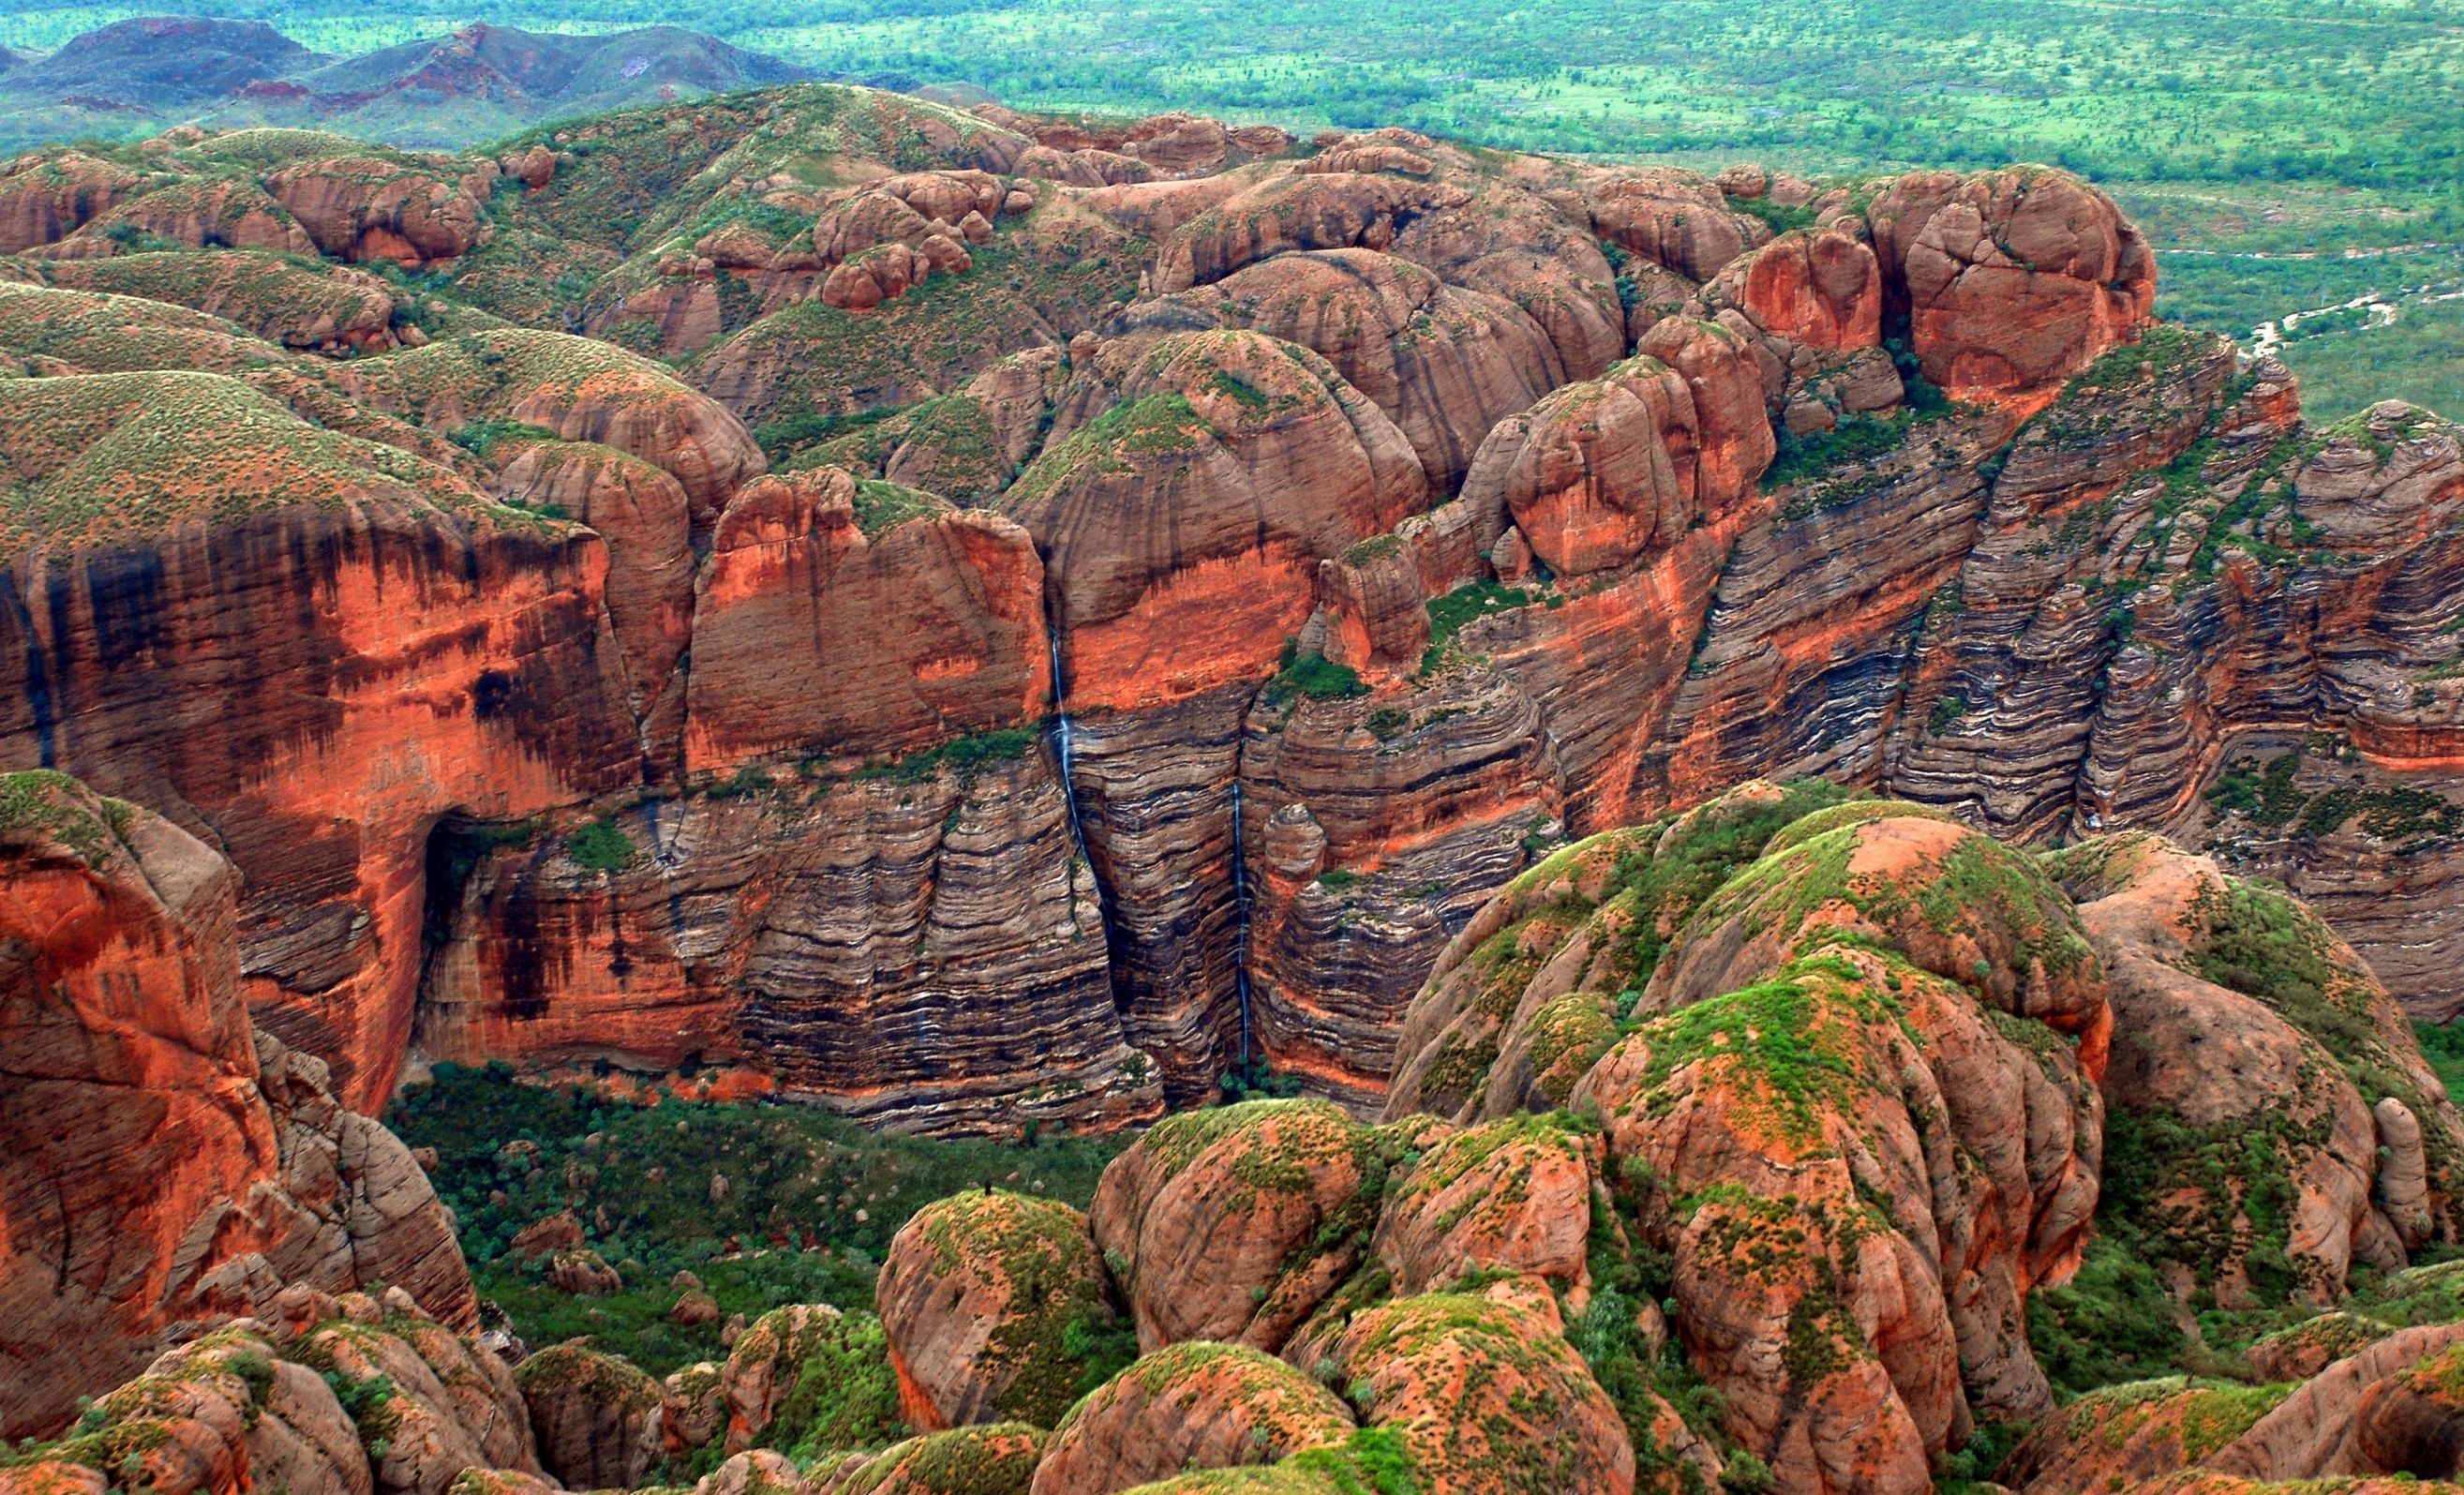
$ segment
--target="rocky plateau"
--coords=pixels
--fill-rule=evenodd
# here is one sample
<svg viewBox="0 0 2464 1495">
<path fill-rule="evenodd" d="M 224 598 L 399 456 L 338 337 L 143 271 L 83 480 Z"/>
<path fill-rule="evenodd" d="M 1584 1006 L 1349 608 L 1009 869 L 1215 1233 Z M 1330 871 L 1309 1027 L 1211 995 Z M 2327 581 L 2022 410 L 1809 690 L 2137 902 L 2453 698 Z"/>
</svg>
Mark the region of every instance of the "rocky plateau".
<svg viewBox="0 0 2464 1495">
<path fill-rule="evenodd" d="M 1807 182 L 1480 151 L 1396 129 L 1294 137 L 1189 116 L 1070 121 L 807 82 L 537 127 L 481 151 L 416 152 L 301 128 L 180 126 L 140 143 L 45 147 L 0 167 L 0 1437 L 54 1439 L 0 1465 L 0 1492 L 641 1488 L 707 1449 L 702 1491 L 1914 1491 L 1949 1480 L 2170 1493 L 2448 1477 L 2464 1443 L 2453 1321 L 2420 1309 L 2457 1237 L 2458 1120 L 2409 1023 L 2456 1015 L 2464 845 L 2464 432 L 2402 404 L 2317 429 L 2281 364 L 2154 319 L 2155 256 L 2107 196 L 2043 166 Z M 655 1380 L 610 1344 L 519 1349 L 481 1322 L 450 1212 L 374 1112 L 440 1063 L 552 1077 L 696 1077 L 901 1132 L 997 1139 L 1140 1130 L 1085 1210 L 991 1187 L 918 1214 L 881 1264 L 874 1315 L 781 1306 L 699 1374 Z M 2176 1313 L 2356 1320 L 2182 1379 L 2057 1396 L 2044 1308 L 2121 1233 Z M 893 1378 L 897 1440 L 816 1433 L 816 1401 L 859 1361 Z M 561 1291 L 609 1272 L 576 1227 L 550 1263 Z M 1133 1335 L 1142 1357 L 1111 1375 L 1087 1345 Z"/>
</svg>

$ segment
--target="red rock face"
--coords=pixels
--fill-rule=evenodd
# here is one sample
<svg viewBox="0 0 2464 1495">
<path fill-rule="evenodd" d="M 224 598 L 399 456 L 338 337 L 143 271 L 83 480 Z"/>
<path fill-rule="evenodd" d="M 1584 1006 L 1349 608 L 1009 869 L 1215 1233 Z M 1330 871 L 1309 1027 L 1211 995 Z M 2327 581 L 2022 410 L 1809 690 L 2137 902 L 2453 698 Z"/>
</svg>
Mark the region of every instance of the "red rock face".
<svg viewBox="0 0 2464 1495">
<path fill-rule="evenodd" d="M 609 561 L 605 588 L 609 626 L 623 653 L 628 705 L 637 719 L 657 719 L 664 729 L 676 718 L 679 702 L 671 693 L 674 670 L 690 641 L 695 615 L 690 501 L 681 484 L 666 471 L 612 448 L 585 442 L 517 442 L 495 479 L 495 492 L 516 506 L 563 514 L 598 532 L 606 543 Z M 653 756 L 672 762 L 672 749 L 663 745 Z"/>
<path fill-rule="evenodd" d="M 1 934 L 10 944 L 6 1069 L 12 1093 L 1 1293 L 11 1299 L 5 1349 L 11 1371 L 0 1426 L 11 1437 L 51 1430 L 80 1388 L 105 1384 L 145 1360 L 147 1340 L 198 1285 L 172 1281 L 173 1256 L 194 1222 L 235 1191 L 234 1181 L 274 1174 L 276 1154 L 271 1120 L 255 1092 L 255 1055 L 239 994 L 231 915 L 238 875 L 199 842 L 154 817 L 94 800 L 70 781 L 22 774 L 3 780 L 11 802 Z M 113 1267 L 122 1250 L 144 1267 L 133 1280 Z M 242 1222 L 230 1255 L 261 1245 Z M 44 1269 L 38 1262 L 64 1239 L 71 1253 Z M 113 829 L 113 815 L 126 820 L 129 841 Z M 136 1086 L 131 1104 L 112 1103 Z"/>
<path fill-rule="evenodd" d="M 336 1114 L 319 1066 L 296 1066 L 276 1044 L 252 1036 L 242 999 L 233 911 L 240 877 L 228 861 L 171 824 L 123 802 L 101 800 L 62 774 L 0 775 L 0 1000 L 7 1004 L 0 1065 L 11 1088 L 0 1174 L 1 1429 L 11 1438 L 52 1433 L 73 1414 L 76 1396 L 136 1372 L 180 1326 L 269 1300 L 285 1279 L 336 1289 L 380 1274 L 467 1327 L 476 1306 L 442 1210 L 403 1144 L 364 1118 Z"/>
<path fill-rule="evenodd" d="M 1719 187 L 1688 173 L 1666 170 L 1629 170 L 1609 174 L 1589 188 L 1587 205 L 1595 231 L 1628 251 L 1698 282 L 1708 280 L 1731 260 L 1769 235 L 1759 221 L 1729 209 Z"/>
<path fill-rule="evenodd" d="M 2067 176 L 2024 166 L 1967 180 L 1921 174 L 1898 182 L 1871 209 L 1884 264 L 1904 284 L 1912 343 L 1927 376 L 1954 398 L 1992 401 L 2032 412 L 2049 401 L 2056 385 L 2117 343 L 2131 340 L 2153 307 L 2155 266 L 2152 252 L 2106 196 Z"/>
<path fill-rule="evenodd" d="M 1749 168 L 1718 177 L 1482 154 L 1399 129 L 1329 134 L 1300 160 L 1281 134 L 1177 116 L 1089 125 L 853 92 L 820 110 L 776 95 L 608 118 L 508 163 L 387 153 L 301 132 L 166 135 L 137 171 L 59 150 L 0 179 L 1 241 L 28 249 L 0 319 L 10 459 L 41 498 L 12 532 L 0 762 L 66 765 L 221 841 L 246 874 L 244 978 L 261 1019 L 373 1106 L 410 1039 L 459 1058 L 669 1066 L 698 1055 L 880 1120 L 987 1131 L 1009 1100 L 1050 1124 L 1108 1126 L 1211 1096 L 1226 1070 L 1262 1059 L 1352 1107 L 1377 1106 L 1412 997 L 1465 918 L 1568 838 L 1675 809 L 1758 775 L 1866 780 L 2022 839 L 2143 825 L 2235 839 L 2235 854 L 2311 889 L 2408 1000 L 2443 1012 L 2450 857 L 2365 828 L 2264 839 L 2206 809 L 2201 790 L 2263 730 L 2339 732 L 2387 787 L 2453 783 L 2457 448 L 2446 428 L 2395 408 L 2323 441 L 2302 434 L 2289 375 L 2145 321 L 2153 265 L 2110 202 L 2059 173 L 1911 174 L 1857 200 Z M 416 291 L 341 266 L 243 275 L 230 243 L 407 259 L 433 271 Z M 1926 379 L 1983 407 L 1945 409 L 1902 376 L 1883 341 L 1905 341 Z M 1825 467 L 1808 456 L 1843 425 L 1880 452 Z M 1811 210 L 1815 227 L 1771 238 L 1753 202 Z M 185 248 L 122 255 L 125 224 Z M 1040 1060 L 1086 1087 L 1057 1104 Z"/>
<path fill-rule="evenodd" d="M 81 153 L 73 152 L 47 162 L 32 155 L 11 163 L 7 174 L 0 176 L 0 251 L 10 253 L 58 241 L 144 187 L 144 179 L 117 165 Z"/>
<path fill-rule="evenodd" d="M 880 530 L 859 523 L 857 482 L 841 471 L 826 470 L 791 479 L 766 478 L 743 487 L 720 519 L 692 610 L 693 661 L 686 771 L 727 773 L 748 760 L 794 751 L 860 758 L 893 756 L 965 734 L 1014 725 L 1035 715 L 1049 695 L 1043 565 L 1025 530 L 1004 517 L 947 508 Z M 777 669 L 782 649 L 812 660 L 844 659 L 824 680 Z M 864 503 L 901 501 L 894 495 Z"/>
<path fill-rule="evenodd" d="M 1122 405 L 1051 445 L 1005 496 L 1001 509 L 1033 535 L 1046 561 L 1070 710 L 1166 705 L 1270 670 L 1284 639 L 1298 632 L 1312 607 L 1317 562 L 1400 521 L 1424 501 L 1424 477 L 1398 429 L 1321 362 L 1257 334 L 1219 333 L 1166 340 L 1127 374 L 1117 393 Z"/>
<path fill-rule="evenodd" d="M 1859 237 L 1835 228 L 1809 234 L 1786 233 L 1751 254 L 1747 263 L 1741 304 L 1749 317 L 1768 332 L 1813 349 L 1845 350 L 1876 346 L 1880 341 L 1883 296 L 1881 273 L 1872 249 Z"/>
<path fill-rule="evenodd" d="M 493 163 L 484 163 L 457 177 L 439 170 L 406 170 L 399 161 L 371 157 L 346 157 L 286 166 L 266 179 L 266 190 L 299 223 L 319 252 L 352 262 L 389 260 L 412 267 L 463 255 L 484 240 L 489 227 L 484 206 L 496 173 Z"/>
<path fill-rule="evenodd" d="M 110 788 L 175 807 L 214 831 L 253 890 L 241 934 L 251 1004 L 264 1026 L 332 1063 L 343 1096 L 371 1109 L 388 1092 L 408 1042 L 427 831 L 448 809 L 516 818 L 625 782 L 635 758 L 613 653 L 596 649 L 606 560 L 602 542 L 583 531 L 455 518 L 370 475 L 372 491 L 334 509 L 303 504 L 211 531 L 194 524 L 120 550 L 80 553 L 60 568 L 36 550 L 11 571 L 11 653 L 38 663 L 42 691 L 0 706 L 0 736 L 11 759 L 77 767 Z M 213 715 L 189 725 L 166 702 L 216 699 Z"/>
<path fill-rule="evenodd" d="M 1717 330 L 1705 327 L 1686 342 L 1680 323 L 1650 340 L 1693 374 L 1645 357 L 1621 365 L 1602 380 L 1563 386 L 1491 434 L 1464 495 L 1474 506 L 1501 502 L 1535 557 L 1563 577 L 1613 572 L 1672 548 L 1692 529 L 1727 519 L 1770 460 L 1770 427 L 1760 413 L 1758 389 L 1741 358 L 1726 357 Z"/>
</svg>

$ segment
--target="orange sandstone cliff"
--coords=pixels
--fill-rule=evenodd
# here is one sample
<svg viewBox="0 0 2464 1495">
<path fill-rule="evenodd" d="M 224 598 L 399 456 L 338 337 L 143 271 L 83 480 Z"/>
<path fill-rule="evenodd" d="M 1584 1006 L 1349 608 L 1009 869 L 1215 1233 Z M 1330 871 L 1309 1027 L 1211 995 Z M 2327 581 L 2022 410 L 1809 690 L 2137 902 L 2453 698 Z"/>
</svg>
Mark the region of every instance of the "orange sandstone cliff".
<svg viewBox="0 0 2464 1495">
<path fill-rule="evenodd" d="M 666 1068 L 708 1061 L 884 1124 L 992 1133 L 1144 1121 L 1259 1065 L 1365 1112 L 1401 1080 L 1412 996 L 1485 901 L 1563 844 L 1763 777 L 1851 780 L 2021 841 L 2152 827 L 2306 892 L 2414 1012 L 2450 1012 L 2457 779 L 2457 432 L 2403 406 L 2315 430 L 2281 366 L 2149 318 L 2156 269 L 2145 240 L 2095 187 L 2043 167 L 1818 184 L 1491 154 L 1394 129 L 1292 139 L 1178 116 L 1100 126 L 812 84 L 609 116 L 554 133 L 516 163 L 377 151 L 304 131 L 174 132 L 121 157 L 54 149 L 0 175 L 0 435 L 20 496 L 0 517 L 0 765 L 66 770 L 182 827 L 239 868 L 238 980 L 258 1028 L 326 1064 L 342 1101 L 373 1109 L 413 1057 Z"/>
</svg>

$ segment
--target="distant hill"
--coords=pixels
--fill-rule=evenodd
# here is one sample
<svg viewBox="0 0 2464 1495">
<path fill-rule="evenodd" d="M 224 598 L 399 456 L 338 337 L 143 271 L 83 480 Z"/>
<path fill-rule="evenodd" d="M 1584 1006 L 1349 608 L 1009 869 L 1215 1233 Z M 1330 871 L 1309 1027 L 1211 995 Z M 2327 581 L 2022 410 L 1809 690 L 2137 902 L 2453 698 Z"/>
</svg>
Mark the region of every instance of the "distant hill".
<svg viewBox="0 0 2464 1495">
<path fill-rule="evenodd" d="M 0 49 L 0 148 L 80 136 L 128 137 L 191 120 L 221 127 L 265 124 L 321 128 L 406 146 L 453 147 L 499 136 L 543 121 L 814 77 L 815 72 L 678 27 L 657 26 L 600 35 L 572 35 L 477 23 L 442 35 L 343 58 L 313 52 L 262 22 L 167 16 L 125 20 L 81 34 L 47 57 Z"/>
<path fill-rule="evenodd" d="M 8 90 L 147 105 L 196 103 L 217 98 L 256 79 L 273 77 L 327 60 L 263 22 L 165 15 L 124 20 L 77 36 L 48 56 L 31 56 L 5 76 Z"/>
</svg>

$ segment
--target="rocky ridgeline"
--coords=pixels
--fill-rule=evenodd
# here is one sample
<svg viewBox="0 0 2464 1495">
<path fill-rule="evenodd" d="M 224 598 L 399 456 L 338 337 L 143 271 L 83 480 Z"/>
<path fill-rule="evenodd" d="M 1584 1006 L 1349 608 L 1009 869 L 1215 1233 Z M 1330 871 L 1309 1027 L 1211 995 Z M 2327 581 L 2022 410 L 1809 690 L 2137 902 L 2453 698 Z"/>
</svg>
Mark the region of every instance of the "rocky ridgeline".
<svg viewBox="0 0 2464 1495">
<path fill-rule="evenodd" d="M 2464 1275 L 2409 1258 L 2464 1238 L 2464 1132 L 2395 1004 L 2346 944 L 2295 900 L 2144 833 L 2030 854 L 1910 802 L 1756 780 L 1683 814 L 1577 841 L 1510 882 L 1459 934 L 1412 1006 L 1386 1119 L 1368 1123 L 1322 1100 L 1260 1100 L 1166 1117 L 1108 1167 L 1089 1210 L 984 1185 L 925 1206 L 891 1242 L 870 1314 L 782 1306 L 735 1334 L 726 1357 L 652 1379 L 607 1341 L 526 1349 L 501 1331 L 473 1337 L 458 1256 L 407 1288 L 371 1280 L 407 1268 L 390 1229 L 342 1271 L 249 1237 L 86 1220 L 56 1236 L 17 1230 L 20 1181 L 65 1166 L 10 1155 L 9 1289 L 51 1313 L 33 1386 L 110 1385 L 56 1438 L 0 1458 L 7 1495 L 290 1489 L 442 1495 L 652 1488 L 808 1495 L 1552 1495 L 1556 1492 L 1930 1491 L 1938 1479 L 2026 1492 L 2451 1491 L 2464 1442 Z M 230 868 L 169 824 L 55 776 L 3 779 L 9 945 L 99 1049 L 123 1033 L 110 997 L 188 982 L 197 1034 L 236 1031 Z M 2057 1403 L 2037 1353 L 2035 1299 L 2073 1277 L 2093 1229 L 2128 1230 L 2172 1295 L 2228 1312 L 2271 1305 L 2284 1326 L 2212 1362 L 2233 1377 L 2142 1379 Z M 219 1091 L 169 1062 L 116 1086 L 117 1114 L 204 1104 L 247 1122 L 268 1113 L 246 1062 Z M 115 1226 L 119 1277 L 152 1275 L 132 1295 L 24 1297 L 100 1269 L 53 1247 Z M 155 1159 L 134 1147 L 78 1154 L 80 1193 L 152 1199 Z M 195 1147 L 179 1164 L 193 1186 L 256 1199 L 270 1156 Z M 175 1325 L 145 1318 L 165 1264 L 229 1280 Z M 102 1082 L 69 1073 L 43 1081 L 37 1130 L 73 1126 Z M 50 1433 L 71 1414 L 20 1378 L 8 1383 L 11 1420 Z M 524 1232 L 539 1252 L 580 1246 L 583 1227 L 567 1214 Z M 438 1207 L 413 1169 L 386 1219 L 428 1220 Z"/>
<path fill-rule="evenodd" d="M 133 146 L 46 149 L 0 172 L 0 440 L 17 485 L 0 518 L 0 765 L 67 770 L 217 846 L 241 869 L 240 982 L 258 1028 L 328 1065 L 339 1099 L 373 1109 L 414 1052 L 466 1062 L 728 1066 L 880 1125 L 988 1134 L 1146 1122 L 1257 1064 L 1365 1115 L 1384 1103 L 1413 992 L 1477 908 L 1560 845 L 1767 775 L 1855 780 L 2026 842 L 2159 828 L 2308 890 L 2420 1013 L 2452 1007 L 2459 658 L 2455 431 L 2401 406 L 2311 430 L 2281 367 L 2148 319 L 2156 271 L 2145 242 L 2100 192 L 2041 167 L 1811 184 L 1743 167 L 1716 177 L 1479 151 L 1392 130 L 1294 140 L 1183 116 L 1084 123 L 806 84 L 534 131 L 488 156 L 406 153 L 301 130 L 175 131 Z M 2244 792 L 2291 755 L 2296 799 Z"/>
</svg>

